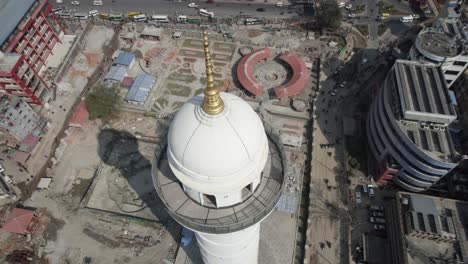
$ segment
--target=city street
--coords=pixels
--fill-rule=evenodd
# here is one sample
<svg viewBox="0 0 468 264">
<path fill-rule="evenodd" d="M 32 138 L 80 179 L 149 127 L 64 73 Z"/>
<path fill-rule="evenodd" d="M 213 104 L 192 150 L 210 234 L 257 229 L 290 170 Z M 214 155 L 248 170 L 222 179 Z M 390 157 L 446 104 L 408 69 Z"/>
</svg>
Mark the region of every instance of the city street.
<svg viewBox="0 0 468 264">
<path fill-rule="evenodd" d="M 99 12 L 114 13 L 126 13 L 134 11 L 139 11 L 151 15 L 167 15 L 171 16 L 180 15 L 197 15 L 197 9 L 188 7 L 189 2 L 178 2 L 159 0 L 115 0 L 115 2 L 107 1 L 103 1 L 105 5 L 99 6 L 93 6 L 92 0 L 80 1 L 80 5 L 72 5 L 70 0 L 66 0 L 61 4 L 56 4 L 54 0 L 49 0 L 56 7 L 60 6 L 74 9 L 78 12 L 88 12 L 91 10 L 98 10 Z M 209 4 L 204 1 L 194 1 L 201 8 L 213 11 L 216 17 L 224 17 L 240 15 L 245 15 L 269 18 L 285 18 L 297 16 L 296 10 L 290 10 L 287 6 L 277 7 L 275 5 L 260 3 L 217 3 Z M 256 11 L 259 8 L 263 8 L 261 12 Z"/>
</svg>

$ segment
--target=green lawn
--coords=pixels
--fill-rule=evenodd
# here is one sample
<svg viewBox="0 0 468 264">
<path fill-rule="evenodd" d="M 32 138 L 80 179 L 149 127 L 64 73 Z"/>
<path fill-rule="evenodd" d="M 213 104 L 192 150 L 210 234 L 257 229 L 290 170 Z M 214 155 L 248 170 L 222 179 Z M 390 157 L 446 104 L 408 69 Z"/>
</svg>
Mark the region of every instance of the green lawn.
<svg viewBox="0 0 468 264">
<path fill-rule="evenodd" d="M 378 36 L 379 36 L 383 35 L 388 28 L 388 25 L 384 24 L 380 24 L 378 27 Z"/>
<path fill-rule="evenodd" d="M 215 42 L 213 46 L 213 48 L 216 52 L 217 51 L 225 53 L 232 53 L 234 51 L 235 47 L 235 45 L 230 43 L 219 42 Z"/>
<path fill-rule="evenodd" d="M 182 56 L 193 57 L 200 58 L 204 58 L 204 52 L 200 51 L 189 50 L 185 49 L 181 49 L 180 51 L 179 49 L 179 55 Z"/>
<path fill-rule="evenodd" d="M 196 80 L 196 77 L 192 75 L 185 75 L 177 73 L 173 73 L 168 76 L 169 81 L 170 80 L 181 81 L 187 83 L 191 83 Z"/>
<path fill-rule="evenodd" d="M 355 25 L 355 28 L 359 30 L 364 37 L 366 37 L 368 34 L 368 25 Z"/>
<path fill-rule="evenodd" d="M 174 83 L 167 83 L 167 85 L 166 86 L 169 91 L 170 94 L 183 97 L 187 97 L 190 96 L 191 92 L 191 88 L 186 86 L 181 85 Z"/>
<path fill-rule="evenodd" d="M 198 49 L 203 48 L 203 42 L 202 40 L 194 39 L 187 39 L 183 42 L 182 46 L 187 48 L 191 48 Z"/>
</svg>

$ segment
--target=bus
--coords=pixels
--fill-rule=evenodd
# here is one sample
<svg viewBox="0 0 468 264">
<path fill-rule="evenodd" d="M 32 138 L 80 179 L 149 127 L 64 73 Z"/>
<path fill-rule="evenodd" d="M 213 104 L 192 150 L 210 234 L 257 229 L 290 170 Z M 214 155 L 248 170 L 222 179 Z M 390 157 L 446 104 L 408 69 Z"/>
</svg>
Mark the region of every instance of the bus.
<svg viewBox="0 0 468 264">
<path fill-rule="evenodd" d="M 199 9 L 198 14 L 202 16 L 213 18 L 214 16 L 214 12 L 206 10 L 207 9 Z"/>
<path fill-rule="evenodd" d="M 244 24 L 247 25 L 255 25 L 262 24 L 265 22 L 260 19 L 256 18 L 247 18 L 244 20 Z"/>
<path fill-rule="evenodd" d="M 133 17 L 133 21 L 136 22 L 144 22 L 148 19 L 147 18 L 145 14 L 139 14 L 141 15 L 137 15 Z"/>
<path fill-rule="evenodd" d="M 197 16 L 193 16 L 179 15 L 177 18 L 177 22 L 182 23 L 192 23 L 196 24 L 201 23 L 201 18 Z"/>
<path fill-rule="evenodd" d="M 99 18 L 106 20 L 110 19 L 109 18 L 109 14 L 107 13 L 99 13 Z"/>
<path fill-rule="evenodd" d="M 138 12 L 129 12 L 128 11 L 127 16 L 128 19 L 132 19 L 136 16 L 140 15 L 142 13 Z"/>
<path fill-rule="evenodd" d="M 168 23 L 169 21 L 168 16 L 166 15 L 153 15 L 151 18 L 152 21 L 159 23 Z"/>
<path fill-rule="evenodd" d="M 88 14 L 86 13 L 75 13 L 74 16 L 74 18 L 82 20 L 87 20 L 88 18 Z"/>
<path fill-rule="evenodd" d="M 124 19 L 124 15 L 122 14 L 110 14 L 108 19 L 111 21 L 123 21 Z"/>
</svg>

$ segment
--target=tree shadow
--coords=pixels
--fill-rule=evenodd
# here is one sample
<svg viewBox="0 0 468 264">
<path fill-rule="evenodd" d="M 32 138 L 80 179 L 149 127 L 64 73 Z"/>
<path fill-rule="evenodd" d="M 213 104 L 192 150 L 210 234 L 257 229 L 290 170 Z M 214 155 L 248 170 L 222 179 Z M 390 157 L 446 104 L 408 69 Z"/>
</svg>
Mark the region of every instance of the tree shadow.
<svg viewBox="0 0 468 264">
<path fill-rule="evenodd" d="M 114 169 L 118 169 L 121 177 L 116 173 L 115 178 L 108 182 L 109 195 L 113 195 L 112 188 L 118 191 L 119 200 L 113 199 L 118 208 L 122 210 L 122 215 L 132 215 L 143 210 L 150 209 L 156 220 L 155 221 L 163 226 L 171 235 L 174 240 L 178 243 L 180 239 L 181 226 L 170 217 L 155 190 L 151 173 L 152 164 L 150 160 L 154 154 L 155 145 L 144 142 L 140 144 L 139 140 L 133 135 L 125 131 L 119 131 L 111 129 L 102 129 L 98 136 L 98 154 L 103 162 Z M 122 182 L 120 179 L 125 179 L 126 183 L 115 186 L 110 186 L 109 182 L 117 181 Z M 136 210 L 126 210 L 126 204 L 131 204 L 131 208 L 139 208 Z M 116 188 L 122 186 L 129 187 L 117 190 Z"/>
</svg>

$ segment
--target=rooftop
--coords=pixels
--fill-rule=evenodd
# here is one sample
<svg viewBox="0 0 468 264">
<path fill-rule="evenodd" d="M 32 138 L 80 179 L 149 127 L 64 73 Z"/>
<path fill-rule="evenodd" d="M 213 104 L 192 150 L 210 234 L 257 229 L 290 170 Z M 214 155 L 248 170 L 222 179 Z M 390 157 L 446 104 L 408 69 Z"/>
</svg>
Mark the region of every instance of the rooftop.
<svg viewBox="0 0 468 264">
<path fill-rule="evenodd" d="M 157 78 L 154 76 L 147 74 L 141 74 L 136 77 L 125 98 L 125 100 L 130 101 L 138 102 L 141 103 L 145 101 L 148 94 L 151 90 Z"/>
<path fill-rule="evenodd" d="M 117 64 L 117 65 L 111 67 L 110 69 L 104 78 L 105 81 L 109 80 L 122 82 L 121 81 L 123 80 L 127 73 L 127 69 L 125 66 L 121 66 L 121 64 Z"/>
<path fill-rule="evenodd" d="M 29 228 L 35 216 L 35 211 L 28 210 L 19 208 L 14 208 L 3 226 L 2 229 L 8 232 L 22 234 L 28 233 L 30 232 Z"/>
<path fill-rule="evenodd" d="M 114 60 L 113 65 L 119 65 L 130 66 L 135 57 L 136 56 L 132 53 L 126 52 L 120 52 L 117 58 Z"/>
<path fill-rule="evenodd" d="M 399 100 L 404 118 L 413 120 L 447 124 L 456 119 L 456 113 L 449 96 L 445 80 L 440 69 L 433 65 L 427 65 L 412 61 L 398 60 L 395 64 L 392 77 L 395 82 L 398 89 Z"/>
<path fill-rule="evenodd" d="M 0 72 L 11 72 L 11 71 L 18 61 L 20 59 L 21 55 L 16 53 L 3 53 L 1 54 L 0 55 Z M 0 12 L 1 14 L 1 10 Z M 1 17 L 0 19 L 1 21 Z"/>
<path fill-rule="evenodd" d="M 388 92 L 388 96 L 395 95 L 394 101 L 399 104 L 402 114 L 402 118 L 398 117 L 400 128 L 417 147 L 428 155 L 434 158 L 445 162 L 450 161 L 455 155 L 455 151 L 450 133 L 446 126 L 456 119 L 456 114 L 453 106 L 442 74 L 436 66 L 422 64 L 418 62 L 399 60 L 395 63 L 393 71 L 388 80 L 398 92 L 394 95 L 389 88 Z"/>
<path fill-rule="evenodd" d="M 467 38 L 468 40 L 468 27 L 464 26 L 459 19 L 458 19 L 439 18 L 437 22 L 438 25 L 443 31 L 456 36 L 459 38 Z"/>
<path fill-rule="evenodd" d="M 8 37 L 14 30 L 23 18 L 25 14 L 36 0 L 0 0 L 0 25 L 2 25 L 0 28 L 0 45 L 2 45 Z"/>
<path fill-rule="evenodd" d="M 420 32 L 416 41 L 422 49 L 428 52 L 437 56 L 446 57 L 454 57 L 460 54 L 463 48 L 461 43 L 457 41 L 455 36 L 446 32 L 438 30 L 428 29 Z"/>
<path fill-rule="evenodd" d="M 443 263 L 459 263 L 455 261 L 468 261 L 468 247 L 467 234 L 468 230 L 465 226 L 468 221 L 468 203 L 450 199 L 436 197 L 404 192 L 398 192 L 397 199 L 405 198 L 409 201 L 407 205 L 401 203 L 401 214 L 406 220 L 410 227 L 405 229 L 407 233 L 405 237 L 407 246 L 406 249 L 408 264 Z M 438 241 L 439 237 L 454 239 L 450 242 Z M 418 237 L 410 235 L 411 232 L 418 232 Z M 425 239 L 423 233 L 433 234 Z"/>
<path fill-rule="evenodd" d="M 267 163 L 263 171 L 263 178 L 256 190 L 250 195 L 243 193 L 247 198 L 241 203 L 233 206 L 222 208 L 213 208 L 203 206 L 193 201 L 184 191 L 179 181 L 173 173 L 164 154 L 162 155 L 156 151 L 153 166 L 153 180 L 158 194 L 161 199 L 168 209 L 169 214 L 177 221 L 182 224 L 193 229 L 210 233 L 224 233 L 237 231 L 256 223 L 267 215 L 276 205 L 281 195 L 284 181 L 282 151 L 270 137 L 269 148 L 270 153 L 268 157 Z"/>
</svg>

